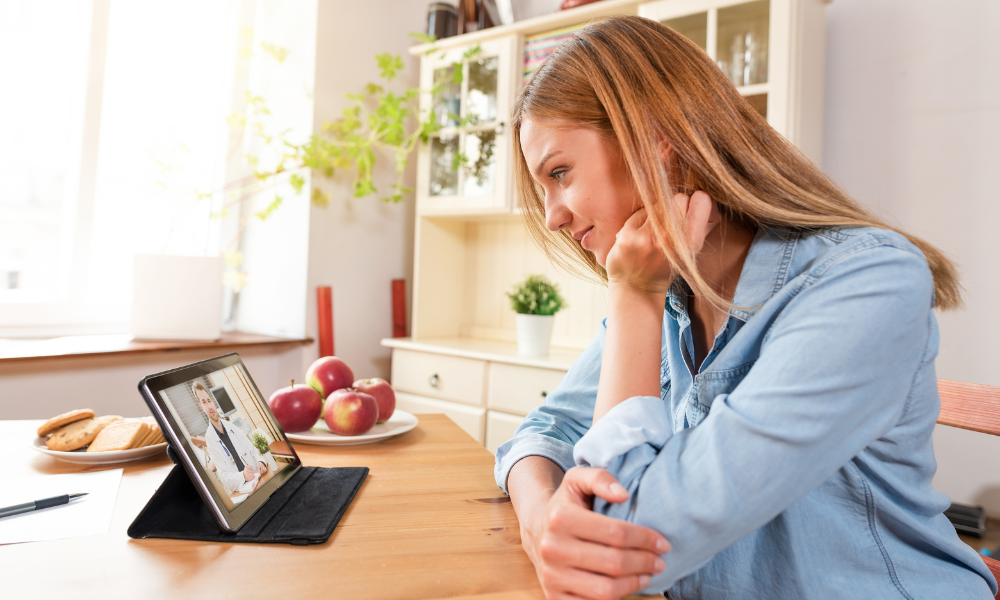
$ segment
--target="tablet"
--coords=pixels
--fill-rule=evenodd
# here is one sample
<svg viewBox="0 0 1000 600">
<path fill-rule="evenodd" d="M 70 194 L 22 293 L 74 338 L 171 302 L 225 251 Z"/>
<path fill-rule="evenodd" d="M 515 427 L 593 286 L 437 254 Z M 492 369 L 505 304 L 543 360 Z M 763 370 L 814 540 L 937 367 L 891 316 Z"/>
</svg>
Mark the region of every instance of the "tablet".
<svg viewBox="0 0 1000 600">
<path fill-rule="evenodd" d="M 237 353 L 233 353 L 142 378 L 139 390 L 196 488 L 221 529 L 235 533 L 301 466 L 301 462 Z"/>
</svg>

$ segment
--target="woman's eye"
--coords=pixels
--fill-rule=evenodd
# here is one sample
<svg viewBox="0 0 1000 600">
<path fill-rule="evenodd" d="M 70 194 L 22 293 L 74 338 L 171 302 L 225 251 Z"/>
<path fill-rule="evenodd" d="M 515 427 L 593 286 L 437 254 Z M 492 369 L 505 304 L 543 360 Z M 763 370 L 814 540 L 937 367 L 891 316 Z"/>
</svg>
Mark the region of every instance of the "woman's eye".
<svg viewBox="0 0 1000 600">
<path fill-rule="evenodd" d="M 561 183 L 564 176 L 567 170 L 556 170 L 549 173 L 549 178 L 556 181 L 556 182 Z"/>
</svg>

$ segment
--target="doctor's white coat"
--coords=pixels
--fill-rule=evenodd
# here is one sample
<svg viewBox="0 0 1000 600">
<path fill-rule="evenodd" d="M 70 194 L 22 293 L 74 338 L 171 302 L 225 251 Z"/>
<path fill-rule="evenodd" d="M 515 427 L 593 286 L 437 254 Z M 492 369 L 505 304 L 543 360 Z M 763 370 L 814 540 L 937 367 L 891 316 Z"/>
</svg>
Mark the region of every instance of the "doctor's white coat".
<svg viewBox="0 0 1000 600">
<path fill-rule="evenodd" d="M 237 470 L 235 462 L 222 441 L 214 425 L 209 424 L 205 434 L 206 447 L 210 457 L 217 467 L 216 475 L 223 485 L 227 493 L 232 493 L 240 490 L 247 483 L 241 470 Z M 243 463 L 250 466 L 255 470 L 259 468 L 258 462 L 268 463 L 257 451 L 244 432 L 225 419 L 220 419 L 221 424 L 225 427 L 231 440 Z M 255 474 L 255 479 L 260 476 Z"/>
</svg>

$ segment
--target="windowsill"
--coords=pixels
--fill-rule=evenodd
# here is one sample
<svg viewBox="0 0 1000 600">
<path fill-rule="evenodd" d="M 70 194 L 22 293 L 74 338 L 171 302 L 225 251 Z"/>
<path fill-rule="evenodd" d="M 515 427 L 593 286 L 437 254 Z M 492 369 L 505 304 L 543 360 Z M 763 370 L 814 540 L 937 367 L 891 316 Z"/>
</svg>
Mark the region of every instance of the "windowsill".
<svg viewBox="0 0 1000 600">
<path fill-rule="evenodd" d="M 226 349 L 251 346 L 298 346 L 312 344 L 312 338 L 285 338 L 235 332 L 223 334 L 220 340 L 209 342 L 175 341 L 133 341 L 129 334 L 67 336 L 48 339 L 0 339 L 0 363 L 7 364 L 14 362 L 100 356 L 122 356 L 163 352 L 172 352 L 189 349 Z"/>
</svg>

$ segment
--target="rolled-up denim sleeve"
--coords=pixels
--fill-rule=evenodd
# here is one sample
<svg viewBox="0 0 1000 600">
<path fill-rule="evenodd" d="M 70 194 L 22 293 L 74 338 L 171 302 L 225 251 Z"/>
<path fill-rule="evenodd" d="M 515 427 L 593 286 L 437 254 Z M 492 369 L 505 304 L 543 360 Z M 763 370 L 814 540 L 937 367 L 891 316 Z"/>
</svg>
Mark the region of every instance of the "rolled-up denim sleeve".
<svg viewBox="0 0 1000 600">
<path fill-rule="evenodd" d="M 672 434 L 672 426 L 666 405 L 660 397 L 639 396 L 628 399 L 612 408 L 577 442 L 573 454 L 575 465 L 605 469 L 614 474 L 619 482 L 629 493 L 629 501 L 617 507 L 617 513 L 625 512 L 629 516 L 634 510 L 633 501 L 642 475 Z M 594 510 L 600 512 L 607 511 L 606 502 L 598 497 L 594 497 Z"/>
<path fill-rule="evenodd" d="M 495 459 L 495 476 L 497 485 L 507 493 L 507 478 L 512 467 L 520 460 L 528 456 L 540 456 L 550 459 L 565 471 L 574 466 L 573 451 L 574 446 L 591 426 L 599 378 L 606 327 L 606 323 L 602 321 L 598 334 L 588 347 L 574 363 L 557 388 L 547 395 L 545 404 L 530 411 L 511 439 L 498 447 Z"/>
<path fill-rule="evenodd" d="M 594 510 L 660 531 L 671 543 L 665 570 L 653 577 L 645 593 L 659 593 L 707 563 L 713 556 L 767 523 L 816 488 L 899 421 L 920 366 L 934 357 L 930 348 L 933 282 L 925 261 L 912 251 L 886 246 L 856 248 L 825 261 L 791 284 L 793 297 L 768 327 L 757 361 L 735 390 L 714 398 L 709 415 L 697 426 L 668 435 L 654 417 L 660 414 L 649 398 L 632 398 L 604 416 L 577 446 L 577 460 L 606 468 L 626 485 L 631 497 L 624 504 L 596 504 Z"/>
</svg>

